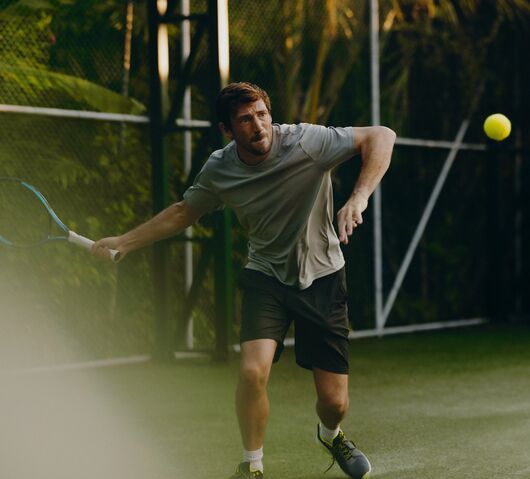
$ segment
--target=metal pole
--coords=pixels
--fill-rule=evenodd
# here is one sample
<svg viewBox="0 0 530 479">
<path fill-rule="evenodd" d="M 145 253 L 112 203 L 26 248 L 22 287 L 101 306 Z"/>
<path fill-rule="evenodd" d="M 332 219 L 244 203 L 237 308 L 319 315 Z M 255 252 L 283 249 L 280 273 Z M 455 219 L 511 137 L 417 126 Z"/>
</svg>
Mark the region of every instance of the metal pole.
<svg viewBox="0 0 530 479">
<path fill-rule="evenodd" d="M 515 66 L 516 70 L 514 78 L 514 105 L 515 123 L 516 127 L 514 132 L 515 136 L 515 143 L 514 190 L 515 209 L 514 216 L 514 310 L 516 318 L 520 318 L 523 313 L 523 247 L 523 201 L 522 188 L 523 156 L 522 152 L 523 144 L 523 134 L 520 125 L 523 117 L 521 105 L 523 105 L 522 99 L 521 88 L 522 84 L 521 71 L 523 63 L 520 47 L 523 44 L 519 35 L 515 33 Z"/>
<path fill-rule="evenodd" d="M 523 312 L 523 250 L 523 206 L 522 183 L 523 157 L 522 153 L 523 143 L 522 129 L 518 126 L 515 132 L 515 146 L 516 150 L 515 159 L 514 184 L 515 208 L 514 235 L 514 274 L 515 296 L 515 314 L 518 318 L 522 316 Z"/>
<path fill-rule="evenodd" d="M 374 276 L 375 298 L 375 321 L 376 329 L 380 330 L 384 327 L 383 316 L 383 292 L 382 257 L 382 203 L 380 186 L 378 186 L 374 192 L 373 197 L 374 219 Z M 380 76 L 379 53 L 379 5 L 378 0 L 370 0 L 370 49 L 371 71 L 371 111 L 372 125 L 376 126 L 380 124 Z"/>
<path fill-rule="evenodd" d="M 167 206 L 169 197 L 168 180 L 167 141 L 164 137 L 163 132 L 164 119 L 168 109 L 167 98 L 167 86 L 169 63 L 167 48 L 167 27 L 160 24 L 160 15 L 165 12 L 159 12 L 158 7 L 164 6 L 162 1 L 157 2 L 152 0 L 147 2 L 149 29 L 150 95 L 150 126 L 153 208 L 154 215 L 159 212 Z M 155 345 L 154 358 L 168 360 L 172 353 L 171 337 L 172 339 L 169 300 L 168 242 L 163 241 L 156 243 L 153 247 L 153 274 L 155 309 Z"/>
<path fill-rule="evenodd" d="M 184 261 L 185 289 L 187 295 L 190 291 L 193 281 L 193 245 L 191 241 L 184 244 Z M 181 64 L 184 66 L 190 54 L 191 43 L 190 38 L 190 24 L 189 20 L 183 20 L 181 24 Z M 188 177 L 191 169 L 192 159 L 192 132 L 188 130 L 183 133 L 184 149 L 184 171 L 185 177 Z M 182 118 L 186 121 L 192 120 L 191 107 L 191 88 L 188 86 L 185 91 L 183 102 Z M 190 317 L 181 319 L 186 322 L 185 333 L 185 344 L 187 349 L 192 349 L 194 341 L 193 326 L 193 319 L 191 315 Z M 180 0 L 180 13 L 184 16 L 188 16 L 190 12 L 190 5 L 189 0 Z M 191 227 L 185 230 L 185 237 L 190 240 L 193 236 Z"/>
<path fill-rule="evenodd" d="M 215 293 L 216 315 L 215 321 L 216 333 L 216 357 L 221 360 L 227 358 L 230 338 L 230 334 L 234 311 L 233 277 L 232 258 L 232 240 L 231 236 L 232 224 L 232 214 L 230 208 L 224 208 L 215 231 Z M 227 0 L 208 0 L 210 50 L 212 71 L 212 88 L 218 91 L 227 84 L 229 76 L 228 35 L 228 11 Z M 221 148 L 224 142 L 218 128 L 212 127 L 212 147 Z"/>
<path fill-rule="evenodd" d="M 134 4 L 133 0 L 127 0 L 126 13 L 124 48 L 123 65 L 122 88 L 122 95 L 128 98 L 129 94 L 130 73 L 131 61 L 131 50 L 132 34 L 134 15 Z"/>
<path fill-rule="evenodd" d="M 488 276 L 487 303 L 489 318 L 494 321 L 505 320 L 505 312 L 507 312 L 505 279 L 507 279 L 505 273 L 505 259 L 506 257 L 502 231 L 503 216 L 502 215 L 504 209 L 501 203 L 502 199 L 502 182 L 500 177 L 501 167 L 501 146 L 495 141 L 490 139 L 489 146 L 489 154 L 487 160 L 488 184 L 487 212 L 488 218 L 487 231 L 489 271 Z"/>
</svg>

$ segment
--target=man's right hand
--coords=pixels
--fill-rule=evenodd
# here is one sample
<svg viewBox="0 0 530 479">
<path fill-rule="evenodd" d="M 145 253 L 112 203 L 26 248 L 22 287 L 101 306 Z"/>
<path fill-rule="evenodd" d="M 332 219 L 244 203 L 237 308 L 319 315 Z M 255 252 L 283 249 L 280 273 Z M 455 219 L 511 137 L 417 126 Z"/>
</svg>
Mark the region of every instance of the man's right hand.
<svg viewBox="0 0 530 479">
<path fill-rule="evenodd" d="M 104 238 L 96 242 L 91 249 L 91 253 L 98 258 L 106 260 L 111 260 L 110 249 L 117 250 L 120 254 L 120 262 L 127 253 L 152 244 L 157 241 L 163 240 L 180 233 L 187 227 L 190 226 L 199 219 L 201 215 L 200 210 L 189 207 L 184 201 L 173 204 L 163 210 L 151 219 L 130 231 L 119 236 L 110 237 Z"/>
<path fill-rule="evenodd" d="M 122 246 L 122 241 L 120 236 L 113 237 L 109 237 L 101 239 L 95 242 L 90 251 L 92 255 L 100 259 L 111 261 L 112 260 L 110 250 L 116 250 L 120 252 L 119 261 L 121 261 L 127 253 Z"/>
</svg>

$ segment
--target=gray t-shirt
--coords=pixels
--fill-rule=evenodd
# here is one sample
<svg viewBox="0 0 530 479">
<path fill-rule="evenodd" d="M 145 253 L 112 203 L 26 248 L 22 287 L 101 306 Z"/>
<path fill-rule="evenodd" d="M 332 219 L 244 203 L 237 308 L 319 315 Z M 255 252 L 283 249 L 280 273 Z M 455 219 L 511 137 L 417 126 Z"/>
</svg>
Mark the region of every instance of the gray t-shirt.
<svg viewBox="0 0 530 479">
<path fill-rule="evenodd" d="M 304 289 L 310 286 L 315 279 L 332 273 L 343 267 L 344 261 L 337 236 L 333 227 L 333 203 L 330 170 L 354 155 L 353 128 L 335 128 L 309 124 L 289 125 L 274 124 L 272 146 L 268 158 L 255 166 L 249 166 L 239 159 L 235 143 L 231 142 L 224 149 L 215 151 L 209 158 L 196 178 L 193 185 L 184 193 L 184 201 L 203 214 L 222 208 L 225 204 L 232 208 L 248 235 L 248 268 L 260 271 L 276 278 L 284 284 Z"/>
</svg>

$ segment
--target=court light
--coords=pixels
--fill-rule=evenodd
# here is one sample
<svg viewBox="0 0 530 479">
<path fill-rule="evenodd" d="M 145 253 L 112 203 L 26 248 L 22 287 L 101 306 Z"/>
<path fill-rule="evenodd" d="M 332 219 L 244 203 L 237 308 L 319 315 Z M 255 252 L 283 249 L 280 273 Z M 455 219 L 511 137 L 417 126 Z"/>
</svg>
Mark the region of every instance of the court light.
<svg viewBox="0 0 530 479">
<path fill-rule="evenodd" d="M 169 77 L 169 51 L 168 30 L 166 24 L 160 24 L 158 27 L 157 37 L 158 47 L 158 67 L 161 82 L 166 82 Z M 157 7 L 158 13 L 162 16 L 166 14 L 168 6 L 167 0 L 157 0 Z"/>
<path fill-rule="evenodd" d="M 158 28 L 158 66 L 160 78 L 161 82 L 167 82 L 169 75 L 169 51 L 168 32 L 167 25 L 161 24 Z"/>
<path fill-rule="evenodd" d="M 218 10 L 218 34 L 219 56 L 218 62 L 222 88 L 228 84 L 230 67 L 229 60 L 229 34 L 228 11 L 228 0 L 217 0 Z"/>
<path fill-rule="evenodd" d="M 159 14 L 163 16 L 167 11 L 167 6 L 168 8 L 167 2 L 168 4 L 167 0 L 157 0 L 157 7 Z"/>
</svg>

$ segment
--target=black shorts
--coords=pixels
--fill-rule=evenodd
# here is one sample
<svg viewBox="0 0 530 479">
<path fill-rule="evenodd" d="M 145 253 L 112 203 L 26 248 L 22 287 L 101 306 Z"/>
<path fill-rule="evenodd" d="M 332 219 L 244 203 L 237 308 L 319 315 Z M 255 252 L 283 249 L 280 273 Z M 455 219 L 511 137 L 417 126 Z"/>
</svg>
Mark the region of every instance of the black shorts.
<svg viewBox="0 0 530 479">
<path fill-rule="evenodd" d="M 344 268 L 336 272 L 315 280 L 309 288 L 303 290 L 285 285 L 274 278 L 255 270 L 244 269 L 241 275 L 240 284 L 243 290 L 242 307 L 242 318 L 240 342 L 258 339 L 272 339 L 278 342 L 274 361 L 278 360 L 283 350 L 283 341 L 293 320 L 295 328 L 295 351 L 297 364 L 306 369 L 317 368 L 340 374 L 347 374 L 349 369 L 348 356 L 348 332 L 349 334 L 346 285 Z"/>
</svg>

